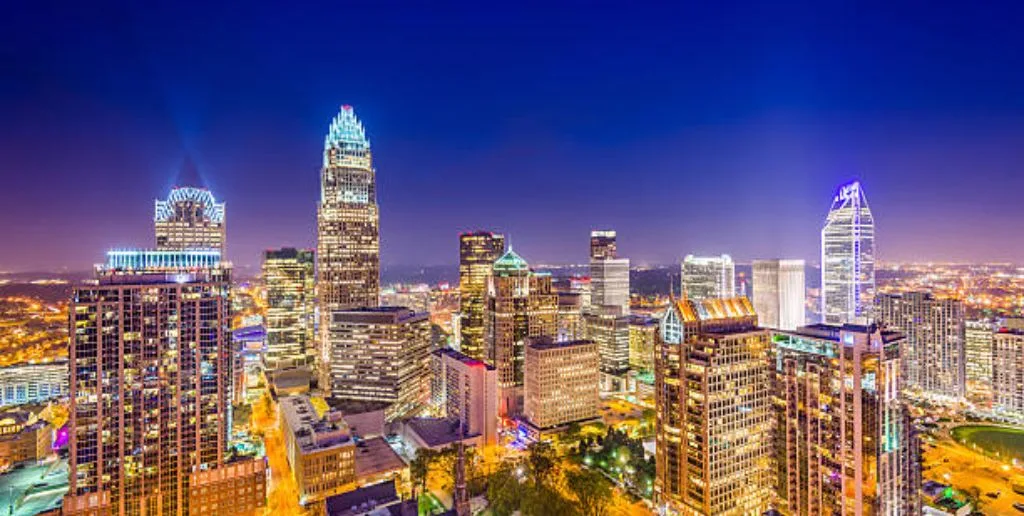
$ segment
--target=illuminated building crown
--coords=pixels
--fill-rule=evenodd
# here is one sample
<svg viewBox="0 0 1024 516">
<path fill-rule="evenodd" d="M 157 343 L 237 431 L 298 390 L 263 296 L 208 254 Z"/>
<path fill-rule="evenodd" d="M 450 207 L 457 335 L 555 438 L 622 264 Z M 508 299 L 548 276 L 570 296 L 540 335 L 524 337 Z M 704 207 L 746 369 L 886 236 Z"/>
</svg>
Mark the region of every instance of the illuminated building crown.
<svg viewBox="0 0 1024 516">
<path fill-rule="evenodd" d="M 208 189 L 192 187 L 174 187 L 165 201 L 157 200 L 155 204 L 155 221 L 165 222 L 171 220 L 175 215 L 175 206 L 181 203 L 192 203 L 202 206 L 203 214 L 215 223 L 221 223 L 224 219 L 225 203 L 217 203 L 213 195 Z"/>
<path fill-rule="evenodd" d="M 370 143 L 366 136 L 364 126 L 355 114 L 351 105 L 343 105 L 338 114 L 331 122 L 324 144 L 325 160 L 329 150 L 333 148 L 345 151 L 363 152 L 370 150 Z"/>
</svg>

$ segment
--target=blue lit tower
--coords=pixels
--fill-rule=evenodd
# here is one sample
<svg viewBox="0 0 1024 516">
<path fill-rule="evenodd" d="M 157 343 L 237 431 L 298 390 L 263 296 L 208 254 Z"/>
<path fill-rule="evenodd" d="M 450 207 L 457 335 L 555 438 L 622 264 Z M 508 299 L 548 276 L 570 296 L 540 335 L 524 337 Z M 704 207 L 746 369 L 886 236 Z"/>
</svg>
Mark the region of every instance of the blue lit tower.
<svg viewBox="0 0 1024 516">
<path fill-rule="evenodd" d="M 225 214 L 225 203 L 217 201 L 208 189 L 194 186 L 176 186 L 169 193 L 167 200 L 155 200 L 154 223 L 157 249 L 164 250 L 207 249 L 217 249 L 223 253 L 226 239 Z"/>
<path fill-rule="evenodd" d="M 839 188 L 834 198 L 821 234 L 822 312 L 823 321 L 830 324 L 841 324 L 871 318 L 875 290 L 875 235 L 874 220 L 862 188 L 859 182 L 854 181 Z"/>
</svg>

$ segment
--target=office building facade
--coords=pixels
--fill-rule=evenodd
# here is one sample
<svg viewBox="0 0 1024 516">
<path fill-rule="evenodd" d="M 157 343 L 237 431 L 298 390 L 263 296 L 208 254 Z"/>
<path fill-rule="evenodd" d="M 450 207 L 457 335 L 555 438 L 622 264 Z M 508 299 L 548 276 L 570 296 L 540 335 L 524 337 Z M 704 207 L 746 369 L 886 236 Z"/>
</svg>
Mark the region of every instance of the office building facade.
<svg viewBox="0 0 1024 516">
<path fill-rule="evenodd" d="M 920 468 L 919 447 L 907 408 L 900 399 L 901 383 L 900 348 L 904 336 L 875 326 L 819 324 L 788 332 L 777 331 L 773 334 L 772 387 L 775 411 L 775 480 L 779 503 L 776 508 L 785 514 L 836 514 L 879 515 L 920 514 Z"/>
<path fill-rule="evenodd" d="M 717 257 L 700 257 L 688 254 L 682 261 L 680 266 L 681 276 L 681 292 L 685 298 L 697 301 L 708 299 L 716 299 L 731 298 L 735 296 L 735 264 L 729 255 L 724 254 Z"/>
<path fill-rule="evenodd" d="M 313 362 L 316 356 L 314 328 L 315 287 L 314 266 L 314 251 L 291 248 L 274 249 L 263 252 L 262 275 L 265 288 L 267 305 L 265 318 L 266 332 L 266 349 L 264 361 L 268 369 L 276 369 L 305 366 Z"/>
<path fill-rule="evenodd" d="M 484 338 L 484 317 L 488 279 L 491 275 L 493 263 L 504 253 L 505 239 L 503 235 L 484 231 L 460 234 L 459 292 L 460 296 L 460 351 L 472 358 L 479 359 L 485 358 L 486 348 Z"/>
<path fill-rule="evenodd" d="M 434 352 L 438 358 L 439 366 L 436 379 L 440 392 L 439 396 L 443 410 L 440 415 L 459 421 L 464 438 L 479 436 L 485 445 L 493 445 L 497 443 L 498 404 L 497 373 L 495 367 L 450 348 L 445 348 Z"/>
<path fill-rule="evenodd" d="M 654 359 L 655 341 L 658 329 L 658 320 L 652 317 L 637 315 L 632 315 L 629 321 L 629 367 L 633 370 L 644 373 L 654 372 Z"/>
<path fill-rule="evenodd" d="M 316 259 L 317 293 L 322 329 L 330 325 L 326 319 L 332 310 L 377 306 L 379 302 L 380 283 L 379 215 L 371 147 L 363 126 L 351 106 L 345 105 L 333 120 L 325 138 L 321 176 L 321 193 L 317 211 L 318 218 Z"/>
<path fill-rule="evenodd" d="M 257 468 L 225 468 L 251 459 L 234 459 L 229 446 L 233 366 L 230 330 L 230 267 L 220 261 L 220 252 L 211 250 L 185 251 L 110 251 L 106 265 L 97 267 L 97 284 L 75 287 L 70 306 L 70 427 L 69 490 L 64 502 L 64 514 L 103 512 L 122 514 L 186 514 L 202 512 L 192 492 L 211 482 L 222 483 L 229 475 L 247 475 L 233 480 L 249 492 L 265 490 L 266 475 L 256 475 Z M 256 505 L 236 507 L 240 510 L 256 510 L 265 500 L 239 495 L 238 499 Z M 218 470 L 219 474 L 194 477 L 193 472 Z"/>
<path fill-rule="evenodd" d="M 599 417 L 599 377 L 598 370 L 600 359 L 596 343 L 588 340 L 556 341 L 550 337 L 537 337 L 529 339 L 525 352 L 525 401 L 523 415 L 535 433 L 543 433 L 572 423 L 592 420 Z"/>
<path fill-rule="evenodd" d="M 0 367 L 0 407 L 30 403 L 39 403 L 68 395 L 68 381 L 69 363 L 65 360 L 58 360 L 50 363 L 30 364 L 23 364 L 4 367 Z"/>
<path fill-rule="evenodd" d="M 590 237 L 590 259 L 612 259 L 617 258 L 617 233 L 613 230 L 592 230 Z"/>
<path fill-rule="evenodd" d="M 283 431 L 285 450 L 292 475 L 297 485 L 300 505 L 304 507 L 321 503 L 329 497 L 356 488 L 356 444 L 351 430 L 339 412 L 329 411 L 320 416 L 309 399 L 303 396 L 288 396 L 281 399 L 279 404 L 280 426 Z"/>
<path fill-rule="evenodd" d="M 805 274 L 805 264 L 803 260 L 755 260 L 752 265 L 753 281 L 753 291 L 752 302 L 762 327 L 791 330 L 805 325 L 805 303 L 806 297 Z"/>
<path fill-rule="evenodd" d="M 772 425 L 769 384 L 769 331 L 757 327 L 757 317 L 748 299 L 744 297 L 673 301 L 660 323 L 655 350 L 656 465 L 654 499 L 660 510 L 695 515 L 734 515 L 761 514 L 768 510 L 773 495 L 770 442 Z"/>
<path fill-rule="evenodd" d="M 853 182 L 841 186 L 836 192 L 821 233 L 821 261 L 822 321 L 829 324 L 841 324 L 849 322 L 864 322 L 872 317 L 875 291 L 875 227 L 873 217 L 860 182 Z"/>
<path fill-rule="evenodd" d="M 907 337 L 902 345 L 903 386 L 908 394 L 924 396 L 939 399 L 962 400 L 966 393 L 965 331 L 964 307 L 962 301 L 955 299 L 941 299 L 924 292 L 911 292 L 902 294 L 882 294 L 877 297 L 876 315 L 878 321 L 886 327 L 902 333 Z"/>
<path fill-rule="evenodd" d="M 528 337 L 555 336 L 557 331 L 558 296 L 552 287 L 551 275 L 532 271 L 527 262 L 510 248 L 492 265 L 493 272 L 488 281 L 485 315 L 486 362 L 496 367 L 498 374 L 499 404 L 499 414 L 508 417 L 518 416 L 522 411 L 523 367 L 525 345 Z"/>
<path fill-rule="evenodd" d="M 403 307 L 377 307 L 333 311 L 330 315 L 330 322 L 325 350 L 325 362 L 330 365 L 320 384 L 331 397 L 346 400 L 389 402 L 386 416 L 388 420 L 417 414 L 425 408 L 429 400 L 430 388 L 430 326 L 428 314 L 414 312 Z"/>
<path fill-rule="evenodd" d="M 593 307 L 591 311 L 584 315 L 584 338 L 597 344 L 600 358 L 600 370 L 604 373 L 612 375 L 623 375 L 629 370 L 630 316 L 621 314 L 617 307 Z"/>
</svg>

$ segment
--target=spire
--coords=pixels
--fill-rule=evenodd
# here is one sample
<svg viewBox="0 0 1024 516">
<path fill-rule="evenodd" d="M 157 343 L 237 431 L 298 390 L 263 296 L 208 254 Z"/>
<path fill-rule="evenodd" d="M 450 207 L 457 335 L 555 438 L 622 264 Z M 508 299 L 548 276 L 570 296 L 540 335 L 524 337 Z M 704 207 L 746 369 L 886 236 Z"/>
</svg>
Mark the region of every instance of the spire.
<svg viewBox="0 0 1024 516">
<path fill-rule="evenodd" d="M 464 444 L 465 434 L 463 423 L 460 418 L 459 425 L 459 439 L 457 447 L 457 459 L 455 475 L 455 483 L 453 497 L 455 511 L 457 516 L 469 516 L 471 513 L 470 501 L 468 495 L 466 475 L 465 448 Z"/>
</svg>

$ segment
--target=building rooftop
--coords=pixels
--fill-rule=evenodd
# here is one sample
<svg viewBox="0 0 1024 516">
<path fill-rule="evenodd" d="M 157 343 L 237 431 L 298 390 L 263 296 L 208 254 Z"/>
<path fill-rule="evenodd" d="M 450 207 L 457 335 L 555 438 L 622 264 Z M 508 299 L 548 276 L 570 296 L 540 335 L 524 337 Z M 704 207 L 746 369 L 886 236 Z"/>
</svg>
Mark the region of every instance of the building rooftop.
<svg viewBox="0 0 1024 516">
<path fill-rule="evenodd" d="M 789 333 L 807 337 L 812 337 L 836 342 L 840 342 L 842 330 L 855 333 L 873 333 L 877 331 L 880 333 L 883 343 L 888 343 L 904 338 L 903 334 L 894 330 L 881 329 L 874 323 L 866 325 L 862 324 L 850 324 L 838 325 L 821 323 L 817 323 L 801 327 L 784 333 Z"/>
<path fill-rule="evenodd" d="M 381 306 L 377 307 L 365 307 L 343 310 L 335 310 L 331 312 L 331 322 L 387 324 L 396 324 L 416 321 L 429 318 L 429 314 L 425 312 L 416 312 L 406 306 Z"/>
<path fill-rule="evenodd" d="M 458 419 L 454 418 L 414 418 L 405 423 L 408 429 L 415 433 L 419 438 L 431 448 L 435 448 L 440 447 L 460 441 L 460 424 Z M 472 437 L 477 434 L 468 434 L 464 437 Z"/>
<path fill-rule="evenodd" d="M 0 476 L 0 504 L 5 514 L 16 516 L 29 516 L 60 509 L 64 495 L 68 492 L 68 467 L 66 459 L 60 459 L 56 463 L 32 464 L 17 468 Z"/>
<path fill-rule="evenodd" d="M 370 485 L 327 498 L 325 504 L 326 511 L 329 516 L 356 516 L 370 513 L 375 514 L 403 515 L 402 509 L 403 501 L 399 498 L 393 479 L 385 482 Z M 415 515 L 415 505 L 413 509 Z"/>
<path fill-rule="evenodd" d="M 595 341 L 591 340 L 579 339 L 575 340 L 555 341 L 551 336 L 542 336 L 540 337 L 534 337 L 529 340 L 528 345 L 531 348 L 539 350 L 546 350 L 572 347 L 590 345 L 595 345 Z"/>
<path fill-rule="evenodd" d="M 495 370 L 495 367 L 484 362 L 470 357 L 458 351 L 451 348 L 442 348 L 433 352 L 440 356 L 447 356 L 459 361 L 460 362 L 469 366 L 476 367 L 482 367 L 491 370 Z"/>
<path fill-rule="evenodd" d="M 690 323 L 702 321 L 749 317 L 756 317 L 756 313 L 749 299 L 743 295 L 738 297 L 705 299 L 700 301 L 684 299 L 675 301 L 684 323 Z"/>
<path fill-rule="evenodd" d="M 402 469 L 406 467 L 405 463 L 383 437 L 376 437 L 370 439 L 359 441 L 356 446 L 355 463 L 356 475 L 358 479 Z"/>
<path fill-rule="evenodd" d="M 280 399 L 280 409 L 284 415 L 284 419 L 290 430 L 295 436 L 296 442 L 303 453 L 340 446 L 352 446 L 354 442 L 349 428 L 342 418 L 340 412 L 328 412 L 321 418 L 308 398 L 304 396 L 288 396 Z"/>
<path fill-rule="evenodd" d="M 530 270 L 527 262 L 510 247 L 509 247 L 507 251 L 493 263 L 493 268 L 495 272 L 521 272 Z"/>
</svg>

